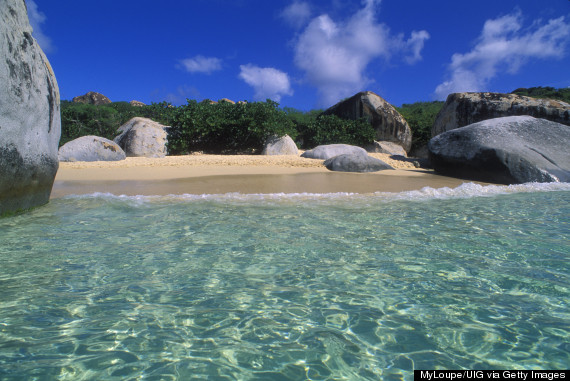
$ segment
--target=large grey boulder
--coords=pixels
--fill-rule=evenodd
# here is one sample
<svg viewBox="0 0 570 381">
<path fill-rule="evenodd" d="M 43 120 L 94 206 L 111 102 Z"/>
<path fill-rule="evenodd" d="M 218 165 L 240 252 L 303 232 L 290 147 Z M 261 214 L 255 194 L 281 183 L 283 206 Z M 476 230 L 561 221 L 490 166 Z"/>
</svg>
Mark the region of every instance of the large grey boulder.
<svg viewBox="0 0 570 381">
<path fill-rule="evenodd" d="M 282 137 L 274 136 L 267 139 L 265 146 L 262 152 L 262 155 L 297 155 L 299 154 L 297 146 L 291 137 L 287 135 Z"/>
<path fill-rule="evenodd" d="M 57 152 L 61 129 L 59 91 L 55 76 L 47 59 L 37 42 L 32 36 L 32 29 L 29 23 L 26 6 L 24 0 L 0 0 L 0 215 L 26 209 L 48 203 L 58 166 Z"/>
<path fill-rule="evenodd" d="M 124 160 L 126 157 L 125 152 L 114 142 L 105 138 L 94 136 L 83 136 L 64 144 L 59 150 L 59 160 L 63 162 L 67 162 L 84 161 L 88 162 L 95 161 L 117 161 Z"/>
<path fill-rule="evenodd" d="M 310 150 L 305 151 L 301 156 L 301 157 L 326 160 L 333 157 L 344 154 L 351 154 L 358 155 L 367 156 L 367 152 L 363 148 L 355 146 L 344 144 L 331 144 L 329 145 L 321 145 L 314 148 Z"/>
<path fill-rule="evenodd" d="M 336 156 L 325 161 L 324 164 L 326 168 L 332 171 L 353 172 L 374 172 L 382 170 L 391 169 L 395 169 L 379 159 L 366 155 L 367 156 L 356 154 L 344 154 Z"/>
<path fill-rule="evenodd" d="M 376 140 L 394 142 L 402 146 L 407 153 L 410 150 L 412 142 L 412 133 L 408 124 L 404 118 L 392 105 L 376 94 L 370 91 L 361 92 L 336 104 L 323 112 L 326 115 L 335 115 L 341 118 L 346 119 L 357 120 L 363 117 L 369 121 L 376 132 Z"/>
<path fill-rule="evenodd" d="M 512 94 L 507 94 L 483 92 L 477 93 L 453 93 L 449 95 L 442 109 L 438 114 L 432 128 L 432 138 L 440 133 L 469 125 L 481 121 L 500 117 L 526 115 L 549 120 L 563 124 L 570 125 L 570 104 L 562 101 L 547 99 L 538 99 Z"/>
<path fill-rule="evenodd" d="M 431 139 L 428 145 L 431 163 L 436 171 L 446 175 L 476 180 L 507 184 L 531 182 L 570 182 L 570 126 L 528 116 L 515 116 L 487 120 L 443 133 Z"/>
<path fill-rule="evenodd" d="M 127 157 L 142 157 L 161 158 L 166 156 L 167 150 L 167 133 L 165 130 L 166 126 L 147 118 L 135 117 L 120 127 L 117 132 L 121 134 L 114 138 L 114 142 L 118 144 L 124 151 Z"/>
<path fill-rule="evenodd" d="M 74 97 L 72 100 L 75 103 L 79 103 L 95 105 L 102 105 L 112 103 L 110 99 L 104 95 L 96 92 L 89 92 L 81 96 Z"/>
</svg>

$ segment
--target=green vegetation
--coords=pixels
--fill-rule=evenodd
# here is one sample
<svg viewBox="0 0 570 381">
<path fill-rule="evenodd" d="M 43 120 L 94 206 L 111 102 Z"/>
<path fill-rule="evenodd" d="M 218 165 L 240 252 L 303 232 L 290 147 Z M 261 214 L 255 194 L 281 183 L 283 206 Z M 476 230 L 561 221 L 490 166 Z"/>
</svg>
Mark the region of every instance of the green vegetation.
<svg viewBox="0 0 570 381">
<path fill-rule="evenodd" d="M 85 135 L 94 135 L 112 139 L 116 133 L 117 128 L 121 125 L 121 119 L 119 113 L 111 107 L 105 106 L 95 106 L 78 103 L 72 103 L 68 101 L 61 101 L 61 108 L 62 133 L 60 141 L 60 146 L 69 141 Z"/>
<path fill-rule="evenodd" d="M 534 87 L 530 88 L 520 88 L 513 91 L 510 93 L 514 94 L 536 98 L 540 98 L 555 99 L 564 101 L 570 104 L 570 88 L 561 88 L 557 89 L 553 87 Z"/>
<path fill-rule="evenodd" d="M 186 105 L 175 107 L 167 103 L 153 104 L 149 106 L 137 107 L 125 102 L 118 102 L 100 106 L 74 103 L 67 101 L 61 101 L 62 131 L 60 146 L 69 141 L 85 135 L 96 135 L 112 140 L 117 134 L 117 129 L 130 119 L 137 116 L 150 118 L 162 124 L 170 126 L 168 146 L 169 154 L 183 154 L 195 151 L 201 151 L 209 153 L 251 153 L 260 152 L 268 136 L 289 134 L 302 148 L 312 148 L 319 144 L 342 143 L 358 145 L 365 145 L 373 142 L 375 132 L 366 120 L 353 121 L 341 119 L 335 116 L 321 116 L 322 109 L 304 112 L 291 108 L 280 109 L 278 103 L 271 101 L 233 104 L 229 102 L 212 103 L 189 100 Z"/>
<path fill-rule="evenodd" d="M 312 110 L 305 112 L 300 111 L 293 108 L 286 107 L 284 110 L 288 117 L 293 123 L 298 134 L 297 141 L 302 148 L 313 148 L 318 145 L 341 143 L 363 146 L 370 144 L 374 141 L 375 132 L 370 124 L 367 120 L 363 119 L 357 121 L 349 120 L 345 120 L 333 115 L 321 115 L 324 110 L 320 109 Z"/>
<path fill-rule="evenodd" d="M 187 105 L 176 108 L 169 133 L 168 149 L 170 154 L 182 154 L 194 151 L 201 151 L 209 153 L 252 153 L 260 151 L 268 137 L 274 135 L 282 136 L 287 134 L 294 139 L 297 135 L 292 122 L 278 106 L 276 102 L 268 100 L 264 102 L 244 103 L 235 104 L 226 102 L 212 104 L 205 102 L 188 101 Z"/>
<path fill-rule="evenodd" d="M 68 101 L 61 101 L 61 116 L 62 130 L 60 142 L 60 146 L 81 136 L 92 135 L 103 137 L 112 140 L 117 134 L 117 129 L 123 124 L 135 116 L 147 117 L 164 124 L 169 125 L 173 115 L 173 111 L 169 108 L 167 103 L 154 104 L 149 106 L 139 107 L 133 106 L 126 102 L 117 102 L 105 105 L 101 105 L 97 106 L 88 104 L 75 103 Z"/>
<path fill-rule="evenodd" d="M 404 104 L 400 107 L 396 107 L 397 111 L 406 119 L 412 131 L 412 149 L 416 148 L 428 143 L 431 138 L 431 129 L 440 110 L 441 110 L 445 102 L 439 101 L 435 101 L 431 102 L 418 102 L 411 104 Z"/>
<path fill-rule="evenodd" d="M 98 106 L 61 101 L 62 131 L 60 145 L 84 135 L 95 135 L 111 139 L 115 137 L 120 126 L 135 116 L 146 117 L 171 127 L 169 133 L 169 145 L 168 149 L 170 154 L 181 154 L 197 151 L 213 153 L 252 153 L 260 151 L 268 136 L 289 134 L 301 148 L 312 148 L 321 144 L 343 143 L 364 146 L 373 142 L 375 134 L 369 123 L 364 119 L 356 121 L 341 119 L 335 116 L 323 116 L 321 110 L 301 111 L 288 107 L 282 108 L 275 102 L 271 101 L 233 104 L 229 102 L 211 103 L 206 101 L 200 102 L 189 100 L 186 105 L 175 107 L 165 102 L 141 107 L 134 106 L 126 102 L 118 102 Z M 431 129 L 437 115 L 445 102 L 435 101 L 406 104 L 396 108 L 408 122 L 413 134 L 412 148 L 420 147 L 428 142 L 431 137 Z M 511 93 L 539 98 L 551 98 L 570 102 L 570 88 L 556 89 L 552 87 L 519 88 Z"/>
<path fill-rule="evenodd" d="M 376 133 L 366 118 L 362 118 L 358 120 L 346 120 L 334 115 L 320 115 L 305 125 L 299 125 L 299 132 L 302 139 L 304 148 L 312 148 L 319 145 L 340 143 L 361 146 L 365 146 L 373 143 Z"/>
<path fill-rule="evenodd" d="M 283 110 L 287 116 L 293 123 L 297 131 L 301 131 L 307 126 L 315 121 L 324 110 L 320 109 L 316 109 L 305 112 L 289 107 L 284 107 Z"/>
</svg>

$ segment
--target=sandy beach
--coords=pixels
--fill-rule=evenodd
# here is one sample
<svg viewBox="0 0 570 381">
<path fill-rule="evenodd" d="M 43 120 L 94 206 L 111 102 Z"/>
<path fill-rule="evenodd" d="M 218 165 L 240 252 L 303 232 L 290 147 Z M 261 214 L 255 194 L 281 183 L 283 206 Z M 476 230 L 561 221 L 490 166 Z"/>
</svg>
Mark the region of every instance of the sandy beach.
<svg viewBox="0 0 570 381">
<path fill-rule="evenodd" d="M 246 193 L 327 193 L 348 192 L 355 193 L 396 192 L 420 189 L 427 186 L 434 188 L 449 187 L 456 187 L 462 184 L 464 180 L 435 175 L 433 171 L 415 168 L 412 162 L 394 160 L 385 154 L 369 154 L 388 163 L 396 169 L 370 173 L 357 173 L 331 172 L 324 167 L 322 160 L 308 159 L 297 156 L 221 155 L 193 154 L 182 156 L 170 156 L 163 158 L 138 158 L 132 157 L 122 161 L 110 162 L 62 162 L 56 177 L 51 197 L 56 198 L 71 194 L 88 194 L 96 192 L 130 195 L 205 194 L 220 194 L 233 192 Z"/>
</svg>

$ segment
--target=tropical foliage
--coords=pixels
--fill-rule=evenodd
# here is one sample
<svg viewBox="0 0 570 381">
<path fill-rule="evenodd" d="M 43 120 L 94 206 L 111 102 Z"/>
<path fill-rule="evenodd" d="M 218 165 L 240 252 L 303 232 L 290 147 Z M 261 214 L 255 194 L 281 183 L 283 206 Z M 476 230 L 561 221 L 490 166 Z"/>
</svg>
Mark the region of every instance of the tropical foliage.
<svg viewBox="0 0 570 381">
<path fill-rule="evenodd" d="M 297 134 L 291 120 L 287 118 L 285 112 L 279 109 L 277 103 L 272 101 L 234 104 L 229 102 L 212 103 L 206 102 L 198 102 L 191 100 L 185 105 L 177 108 L 174 114 L 169 135 L 169 154 L 181 154 L 193 151 L 201 151 L 211 153 L 254 153 L 261 150 L 267 138 L 274 135 L 282 136 L 287 134 L 294 139 Z"/>
<path fill-rule="evenodd" d="M 101 106 L 97 107 L 91 105 L 61 101 L 61 112 L 62 132 L 60 142 L 60 146 L 69 141 L 85 135 L 94 135 L 108 138 L 112 135 L 115 135 L 117 129 L 120 125 L 120 116 L 117 111 L 110 107 Z"/>
<path fill-rule="evenodd" d="M 62 131 L 60 145 L 84 135 L 95 135 L 111 139 L 117 135 L 117 129 L 134 116 L 147 117 L 170 127 L 169 132 L 169 154 L 181 154 L 197 151 L 216 153 L 254 153 L 260 151 L 268 136 L 289 134 L 301 148 L 311 148 L 320 144 L 342 143 L 363 146 L 373 142 L 375 133 L 369 123 L 364 119 L 356 121 L 341 119 L 335 116 L 323 116 L 321 110 L 302 111 L 287 107 L 281 109 L 277 103 L 272 101 L 233 104 L 229 102 L 197 102 L 190 99 L 186 105 L 176 107 L 165 102 L 138 107 L 125 102 L 118 102 L 98 106 L 61 101 Z M 419 147 L 428 142 L 431 137 L 431 128 L 444 102 L 435 101 L 406 104 L 396 108 L 406 119 L 412 131 L 413 139 L 412 148 Z M 534 97 L 558 99 L 570 102 L 570 88 L 555 89 L 551 87 L 518 88 L 512 93 Z"/>
<path fill-rule="evenodd" d="M 397 111 L 406 119 L 412 131 L 412 149 L 419 147 L 427 143 L 431 137 L 431 129 L 435 121 L 437 115 L 445 103 L 437 100 L 432 102 L 418 102 L 411 104 L 404 104 L 400 107 L 396 107 Z"/>
<path fill-rule="evenodd" d="M 553 87 L 533 87 L 531 88 L 521 88 L 517 89 L 512 92 L 514 94 L 532 97 L 537 98 L 543 98 L 556 99 L 564 101 L 570 104 L 570 88 L 561 88 L 557 89 Z"/>
<path fill-rule="evenodd" d="M 320 115 L 305 125 L 298 125 L 299 133 L 302 139 L 304 148 L 312 148 L 319 145 L 328 144 L 335 144 L 339 143 L 348 144 L 359 146 L 365 146 L 374 142 L 375 135 L 375 131 L 367 119 L 363 118 L 356 120 L 346 120 L 334 115 Z"/>
<path fill-rule="evenodd" d="M 313 110 L 305 112 L 290 108 L 280 109 L 278 103 L 271 101 L 233 104 L 229 102 L 212 103 L 189 100 L 186 105 L 175 107 L 167 103 L 153 104 L 149 106 L 137 107 L 125 102 L 118 102 L 99 106 L 62 101 L 62 134 L 60 145 L 81 136 L 94 135 L 112 139 L 117 135 L 117 129 L 131 118 L 137 116 L 147 117 L 169 126 L 168 154 L 183 154 L 195 151 L 214 153 L 255 153 L 261 150 L 267 138 L 274 135 L 282 136 L 288 133 L 302 148 L 311 148 L 319 144 L 340 143 L 363 145 L 373 142 L 374 132 L 367 120 L 354 121 L 341 119 L 335 116 L 321 116 L 321 110 Z"/>
<path fill-rule="evenodd" d="M 117 134 L 117 129 L 133 117 L 138 116 L 147 117 L 164 124 L 168 125 L 172 120 L 174 108 L 170 108 L 167 103 L 154 104 L 149 106 L 139 107 L 133 106 L 126 102 L 118 102 L 98 106 L 67 101 L 61 101 L 61 115 L 62 131 L 60 141 L 60 146 L 79 137 L 89 135 L 94 135 L 106 138 L 112 140 Z"/>
</svg>

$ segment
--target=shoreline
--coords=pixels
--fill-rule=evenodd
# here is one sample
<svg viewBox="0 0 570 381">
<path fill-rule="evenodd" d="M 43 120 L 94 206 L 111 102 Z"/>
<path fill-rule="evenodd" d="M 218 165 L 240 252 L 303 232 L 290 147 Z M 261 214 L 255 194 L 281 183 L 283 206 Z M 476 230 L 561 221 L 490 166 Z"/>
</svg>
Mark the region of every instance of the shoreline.
<svg viewBox="0 0 570 381">
<path fill-rule="evenodd" d="M 255 194 L 294 193 L 357 193 L 396 192 L 419 190 L 425 187 L 438 188 L 448 187 L 453 188 L 470 181 L 438 175 L 431 170 L 417 169 L 409 162 L 391 160 L 386 154 L 371 154 L 395 167 L 397 169 L 368 173 L 333 172 L 328 170 L 322 165 L 323 160 L 307 159 L 296 156 L 211 155 L 168 156 L 164 158 L 130 158 L 116 162 L 62 162 L 55 179 L 50 199 L 73 195 L 89 194 L 97 192 L 131 196 L 139 195 L 200 194 L 219 194 L 232 193 Z M 475 182 L 484 185 L 488 183 Z"/>
<path fill-rule="evenodd" d="M 421 189 L 425 187 L 438 188 L 455 188 L 468 181 L 436 175 L 432 173 L 419 171 L 395 170 L 383 171 L 384 173 L 356 173 L 334 172 L 306 171 L 295 173 L 253 173 L 255 168 L 246 167 L 249 171 L 211 175 L 194 175 L 186 177 L 153 179 L 141 179 L 110 180 L 94 179 L 56 180 L 52 192 L 52 199 L 74 194 L 109 193 L 117 195 L 137 196 L 184 194 L 221 194 L 232 193 L 255 194 L 298 193 L 322 194 L 327 193 L 352 193 L 401 192 Z"/>
</svg>

